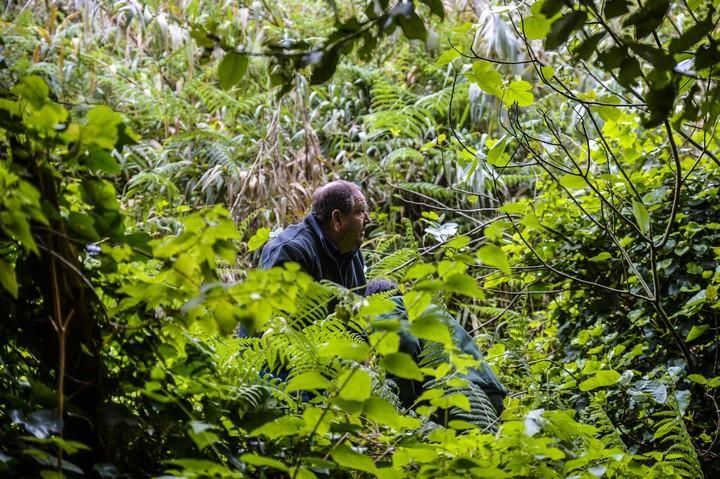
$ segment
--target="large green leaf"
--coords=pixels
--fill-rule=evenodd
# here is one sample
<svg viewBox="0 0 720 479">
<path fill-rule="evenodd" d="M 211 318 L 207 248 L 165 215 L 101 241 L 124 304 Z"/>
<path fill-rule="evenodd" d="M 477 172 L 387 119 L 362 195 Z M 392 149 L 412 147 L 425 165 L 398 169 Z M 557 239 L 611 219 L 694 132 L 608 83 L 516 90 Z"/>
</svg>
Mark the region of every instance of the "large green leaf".
<svg viewBox="0 0 720 479">
<path fill-rule="evenodd" d="M 503 94 L 502 90 L 503 84 L 502 77 L 500 74 L 490 62 L 483 60 L 478 60 L 473 63 L 471 70 L 465 73 L 466 77 L 471 81 L 476 83 L 480 89 L 491 95 L 501 98 Z"/>
<path fill-rule="evenodd" d="M 528 81 L 521 80 L 514 81 L 506 88 L 502 97 L 503 102 L 508 106 L 510 106 L 517 102 L 518 106 L 522 107 L 531 106 L 534 102 L 534 97 L 532 93 L 532 86 Z"/>
<path fill-rule="evenodd" d="M 614 370 L 602 370 L 596 372 L 594 376 L 580 383 L 579 387 L 581 391 L 588 391 L 603 387 L 611 386 L 620 380 L 621 374 Z"/>
<path fill-rule="evenodd" d="M 420 381 L 423 379 L 423 375 L 420 369 L 410 355 L 406 353 L 398 352 L 387 355 L 381 360 L 380 365 L 382 367 L 387 371 L 401 378 L 412 379 Z"/>
<path fill-rule="evenodd" d="M 477 253 L 477 257 L 486 265 L 498 268 L 505 274 L 511 274 L 510 264 L 504 251 L 499 246 L 492 244 L 487 244 L 480 248 Z"/>
<path fill-rule="evenodd" d="M 233 51 L 229 51 L 225 55 L 219 65 L 218 70 L 218 75 L 220 86 L 225 90 L 227 90 L 238 84 L 246 72 L 249 63 L 247 55 L 241 54 Z"/>
<path fill-rule="evenodd" d="M 356 368 L 347 370 L 337 378 L 336 383 L 339 389 L 339 397 L 344 400 L 351 401 L 364 401 L 370 397 L 372 389 L 372 381 L 368 372 L 362 369 Z"/>
</svg>

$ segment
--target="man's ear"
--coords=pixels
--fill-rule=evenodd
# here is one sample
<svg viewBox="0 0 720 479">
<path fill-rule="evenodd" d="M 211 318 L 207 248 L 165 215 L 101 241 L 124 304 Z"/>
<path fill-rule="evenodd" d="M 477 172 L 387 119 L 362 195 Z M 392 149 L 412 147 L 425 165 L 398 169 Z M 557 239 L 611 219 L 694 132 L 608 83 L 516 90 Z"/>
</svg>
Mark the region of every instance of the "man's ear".
<svg viewBox="0 0 720 479">
<path fill-rule="evenodd" d="M 342 223 L 341 218 L 341 213 L 339 209 L 334 209 L 331 215 L 331 217 L 332 225 L 336 228 L 340 228 Z"/>
</svg>

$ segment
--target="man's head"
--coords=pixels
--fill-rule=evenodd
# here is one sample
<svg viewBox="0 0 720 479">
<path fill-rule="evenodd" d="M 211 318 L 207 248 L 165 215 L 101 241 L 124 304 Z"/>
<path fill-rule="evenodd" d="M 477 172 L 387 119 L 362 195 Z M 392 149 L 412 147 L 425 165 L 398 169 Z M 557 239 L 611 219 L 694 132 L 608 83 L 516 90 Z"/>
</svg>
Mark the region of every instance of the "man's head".
<svg viewBox="0 0 720 479">
<path fill-rule="evenodd" d="M 366 202 L 364 196 L 358 186 L 350 182 L 337 180 L 318 188 L 313 195 L 312 214 L 332 241 L 336 244 L 341 253 L 347 253 L 359 247 L 363 240 L 365 227 L 370 221 Z"/>
</svg>

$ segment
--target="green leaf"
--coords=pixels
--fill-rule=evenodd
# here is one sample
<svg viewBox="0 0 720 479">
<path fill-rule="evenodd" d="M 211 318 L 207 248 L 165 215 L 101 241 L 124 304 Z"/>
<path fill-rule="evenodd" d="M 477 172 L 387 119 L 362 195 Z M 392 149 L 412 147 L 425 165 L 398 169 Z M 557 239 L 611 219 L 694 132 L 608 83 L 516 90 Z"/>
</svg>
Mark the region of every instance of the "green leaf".
<svg viewBox="0 0 720 479">
<path fill-rule="evenodd" d="M 412 322 L 429 306 L 432 300 L 432 295 L 424 291 L 408 291 L 403 297 L 403 303 L 408 315 L 408 319 Z"/>
<path fill-rule="evenodd" d="M 710 327 L 707 325 L 694 325 L 690 330 L 686 338 L 686 342 L 690 342 L 696 339 L 706 332 Z"/>
<path fill-rule="evenodd" d="M 419 368 L 410 355 L 406 353 L 398 352 L 387 355 L 380 361 L 380 366 L 390 373 L 402 378 L 422 381 L 423 375 Z"/>
<path fill-rule="evenodd" d="M 96 145 L 102 149 L 111 150 L 114 148 L 118 140 L 118 127 L 122 122 L 122 116 L 107 106 L 102 105 L 94 108 L 89 111 L 87 115 L 87 122 L 82 133 L 82 138 L 83 142 L 89 145 Z"/>
<path fill-rule="evenodd" d="M 687 376 L 688 380 L 696 383 L 702 385 L 706 385 L 708 382 L 707 378 L 699 374 L 691 374 Z"/>
<path fill-rule="evenodd" d="M 49 89 L 45 81 L 41 77 L 34 75 L 20 79 L 20 81 L 11 91 L 30 103 L 35 110 L 40 109 L 48 98 L 49 93 Z"/>
<path fill-rule="evenodd" d="M 200 450 L 201 450 L 214 443 L 219 441 L 220 439 L 217 434 L 216 434 L 211 431 L 212 426 L 200 421 L 190 421 L 190 427 L 188 430 L 188 434 Z"/>
<path fill-rule="evenodd" d="M 360 454 L 354 451 L 349 447 L 343 443 L 335 447 L 330 454 L 333 460 L 339 465 L 346 468 L 358 470 L 371 473 L 375 473 L 377 469 L 373 461 L 370 457 Z"/>
<path fill-rule="evenodd" d="M 506 274 L 511 274 L 510 264 L 504 251 L 496 245 L 488 244 L 480 248 L 477 252 L 477 256 L 485 265 L 495 267 L 499 269 Z"/>
<path fill-rule="evenodd" d="M 612 385 L 616 383 L 620 380 L 621 374 L 614 370 L 602 370 L 596 372 L 594 376 L 580 383 L 579 387 L 581 391 L 588 391 Z"/>
<path fill-rule="evenodd" d="M 17 282 L 16 275 L 14 268 L 2 258 L 0 258 L 0 283 L 13 297 L 17 299 L 18 293 L 18 286 Z"/>
<path fill-rule="evenodd" d="M 524 107 L 532 105 L 534 102 L 534 97 L 532 93 L 532 86 L 529 82 L 522 80 L 515 80 L 506 89 L 502 98 L 502 101 L 508 106 L 512 106 L 516 101 L 520 107 Z"/>
<path fill-rule="evenodd" d="M 551 25 L 551 21 L 542 15 L 533 15 L 523 19 L 523 26 L 526 39 L 531 40 L 539 40 L 544 38 L 550 30 Z"/>
<path fill-rule="evenodd" d="M 709 17 L 701 21 L 692 25 L 678 37 L 673 39 L 670 43 L 669 48 L 671 52 L 676 53 L 689 49 L 704 38 L 715 27 Z"/>
<path fill-rule="evenodd" d="M 466 77 L 471 81 L 477 84 L 480 89 L 498 98 L 501 98 L 503 93 L 502 91 L 503 83 L 501 75 L 490 62 L 483 60 L 479 60 L 474 62 L 471 70 L 465 73 Z"/>
<path fill-rule="evenodd" d="M 622 25 L 625 27 L 630 26 L 635 26 L 636 39 L 641 39 L 655 31 L 663 21 L 671 3 L 670 0 L 649 0 L 641 7 L 637 9 L 625 19 Z"/>
<path fill-rule="evenodd" d="M 546 65 L 541 67 L 541 72 L 545 80 L 549 80 L 553 78 L 555 75 L 555 70 L 552 66 Z"/>
<path fill-rule="evenodd" d="M 249 239 L 248 244 L 248 252 L 254 251 L 261 247 L 268 241 L 270 234 L 270 229 L 264 227 L 258 229 L 254 235 Z"/>
<path fill-rule="evenodd" d="M 218 76 L 220 85 L 222 89 L 227 90 L 238 84 L 246 72 L 249 63 L 247 55 L 237 53 L 233 51 L 229 51 L 225 55 L 219 65 L 218 70 Z"/>
<path fill-rule="evenodd" d="M 426 263 L 418 263 L 409 268 L 404 276 L 404 280 L 410 280 L 430 277 L 436 272 L 436 268 L 434 265 Z"/>
<path fill-rule="evenodd" d="M 254 466 L 265 466 L 284 471 L 286 471 L 289 469 L 283 463 L 275 459 L 258 455 L 256 454 L 247 453 L 240 457 L 241 461 Z"/>
<path fill-rule="evenodd" d="M 582 27 L 584 24 L 588 14 L 583 10 L 576 10 L 567 13 L 556 20 L 552 25 L 549 33 L 545 39 L 545 48 L 549 50 L 556 49 L 563 44 L 569 39 L 572 32 Z"/>
<path fill-rule="evenodd" d="M 484 293 L 478 285 L 477 280 L 465 273 L 457 273 L 450 276 L 444 280 L 444 284 L 445 288 L 448 293 L 456 293 L 465 295 L 469 297 L 481 299 L 485 297 Z"/>
<path fill-rule="evenodd" d="M 448 64 L 460 56 L 460 52 L 454 48 L 446 51 L 440 56 L 432 66 L 432 68 L 439 68 Z"/>
<path fill-rule="evenodd" d="M 118 174 L 121 170 L 121 166 L 113 156 L 106 150 L 95 147 L 92 147 L 86 154 L 83 159 L 86 166 L 92 171 L 99 171 L 111 174 Z"/>
<path fill-rule="evenodd" d="M 301 417 L 287 416 L 281 416 L 281 417 L 263 425 L 250 432 L 250 436 L 264 436 L 272 440 L 282 437 L 294 435 L 298 434 L 304 425 L 304 421 Z"/>
<path fill-rule="evenodd" d="M 592 262 L 601 262 L 612 258 L 612 255 L 608 252 L 602 252 L 588 259 L 588 260 Z"/>
<path fill-rule="evenodd" d="M 328 389 L 332 387 L 332 383 L 318 372 L 316 371 L 309 371 L 293 377 L 288 383 L 286 387 L 286 392 L 317 390 L 324 389 Z"/>
<path fill-rule="evenodd" d="M 370 344 L 374 347 L 376 351 L 382 355 L 386 355 L 397 352 L 400 344 L 400 338 L 398 334 L 391 331 L 386 331 L 382 332 L 377 332 L 370 335 L 369 340 Z"/>
<path fill-rule="evenodd" d="M 390 16 L 395 18 L 402 30 L 405 36 L 409 39 L 426 40 L 427 34 L 425 26 L 420 18 L 415 11 L 414 4 L 410 2 L 405 2 L 403 3 L 399 3 L 390 11 Z"/>
<path fill-rule="evenodd" d="M 445 18 L 445 13 L 443 4 L 442 0 L 421 0 L 421 2 L 428 6 L 432 14 L 437 15 L 441 20 Z"/>
<path fill-rule="evenodd" d="M 370 376 L 367 371 L 359 368 L 345 370 L 335 382 L 340 389 L 339 396 L 342 400 L 363 402 L 371 396 L 372 386 L 372 381 Z"/>
<path fill-rule="evenodd" d="M 633 214 L 638 224 L 638 226 L 643 234 L 648 234 L 650 227 L 650 219 L 648 211 L 644 205 L 640 202 L 636 200 L 632 200 L 632 208 Z"/>
<path fill-rule="evenodd" d="M 329 80 L 333 75 L 337 67 L 337 64 L 339 60 L 339 52 L 338 48 L 331 48 L 326 51 L 313 52 L 320 55 L 319 60 L 313 69 L 311 74 L 310 83 L 313 85 L 321 84 Z"/>
<path fill-rule="evenodd" d="M 572 174 L 565 174 L 558 179 L 559 183 L 564 187 L 570 189 L 580 189 L 587 188 L 588 184 L 583 176 Z"/>
<path fill-rule="evenodd" d="M 603 30 L 602 32 L 596 33 L 586 39 L 576 47 L 573 50 L 573 59 L 576 61 L 583 61 L 587 60 L 592 56 L 596 49 L 600 41 L 605 37 L 607 33 Z"/>
<path fill-rule="evenodd" d="M 419 338 L 439 342 L 446 346 L 452 346 L 453 342 L 450 333 L 446 324 L 443 320 L 442 311 L 436 308 L 429 308 L 411 323 L 410 328 L 410 332 Z"/>
<path fill-rule="evenodd" d="M 609 19 L 617 17 L 629 12 L 629 0 L 608 0 L 605 4 L 603 11 L 605 18 Z"/>
<path fill-rule="evenodd" d="M 367 344 L 363 342 L 355 342 L 345 338 L 334 338 L 322 345 L 318 349 L 318 354 L 322 357 L 338 357 L 358 361 L 363 361 L 369 356 L 369 348 Z"/>
</svg>

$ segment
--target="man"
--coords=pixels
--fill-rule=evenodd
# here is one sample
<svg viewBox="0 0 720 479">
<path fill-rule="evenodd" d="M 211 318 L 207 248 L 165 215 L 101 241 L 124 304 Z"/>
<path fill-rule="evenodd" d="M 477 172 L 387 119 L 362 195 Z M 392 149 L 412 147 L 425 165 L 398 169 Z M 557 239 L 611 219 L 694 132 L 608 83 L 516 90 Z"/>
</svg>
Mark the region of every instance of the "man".
<svg viewBox="0 0 720 479">
<path fill-rule="evenodd" d="M 311 213 L 301 223 L 289 226 L 263 247 L 259 265 L 261 269 L 266 269 L 289 262 L 295 262 L 316 280 L 329 280 L 362 295 L 366 283 L 363 259 L 359 249 L 364 237 L 364 229 L 370 221 L 366 200 L 359 187 L 349 181 L 337 180 L 318 188 L 313 195 Z"/>
</svg>

